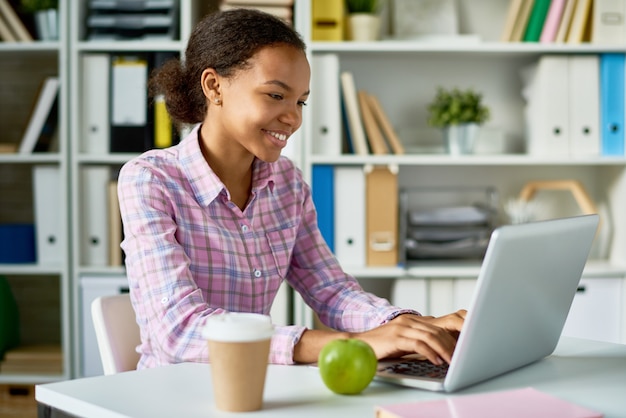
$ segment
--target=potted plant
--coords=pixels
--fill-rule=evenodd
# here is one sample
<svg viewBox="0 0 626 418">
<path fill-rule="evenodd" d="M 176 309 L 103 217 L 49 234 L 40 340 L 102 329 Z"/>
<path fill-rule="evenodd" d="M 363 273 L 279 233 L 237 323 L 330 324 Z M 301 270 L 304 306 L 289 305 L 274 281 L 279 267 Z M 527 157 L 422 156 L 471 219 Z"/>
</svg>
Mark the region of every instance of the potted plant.
<svg viewBox="0 0 626 418">
<path fill-rule="evenodd" d="M 21 6 L 23 11 L 27 13 L 32 13 L 34 17 L 37 34 L 40 40 L 49 41 L 58 40 L 58 0 L 21 0 Z"/>
<path fill-rule="evenodd" d="M 480 126 L 490 118 L 490 110 L 483 102 L 482 95 L 472 89 L 462 90 L 458 88 L 446 89 L 442 87 L 438 87 L 435 97 L 428 105 L 428 125 L 443 129 L 445 143 L 449 154 L 467 154 L 472 152 L 475 140 Z"/>
<path fill-rule="evenodd" d="M 381 0 L 346 0 L 346 4 L 348 13 L 348 39 L 358 41 L 373 41 L 379 39 L 380 35 L 380 29 L 381 25 L 379 13 L 381 4 Z"/>
</svg>

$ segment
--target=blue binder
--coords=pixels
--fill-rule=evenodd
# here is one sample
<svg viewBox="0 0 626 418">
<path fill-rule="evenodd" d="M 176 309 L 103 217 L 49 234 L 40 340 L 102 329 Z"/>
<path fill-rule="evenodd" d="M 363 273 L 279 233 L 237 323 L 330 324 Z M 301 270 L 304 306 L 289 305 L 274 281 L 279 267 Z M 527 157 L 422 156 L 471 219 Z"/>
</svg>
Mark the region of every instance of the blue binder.
<svg viewBox="0 0 626 418">
<path fill-rule="evenodd" d="M 334 232 L 335 228 L 334 223 L 334 167 L 331 165 L 314 165 L 312 169 L 312 198 L 317 210 L 319 229 L 322 235 L 330 249 L 334 254 L 334 241 L 335 243 Z"/>
<path fill-rule="evenodd" d="M 622 53 L 606 53 L 600 55 L 600 107 L 601 129 L 601 154 L 605 156 L 623 156 L 625 139 L 624 135 L 625 87 L 625 55 Z"/>
</svg>

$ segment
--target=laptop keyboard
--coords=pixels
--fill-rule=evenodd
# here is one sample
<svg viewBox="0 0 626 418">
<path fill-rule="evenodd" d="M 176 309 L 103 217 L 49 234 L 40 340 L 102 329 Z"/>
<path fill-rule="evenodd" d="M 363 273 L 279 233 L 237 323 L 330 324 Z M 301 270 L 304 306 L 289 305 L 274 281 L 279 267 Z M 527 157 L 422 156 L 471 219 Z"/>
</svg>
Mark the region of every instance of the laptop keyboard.
<svg viewBox="0 0 626 418">
<path fill-rule="evenodd" d="M 434 378 L 436 379 L 440 378 L 444 378 L 448 370 L 449 364 L 444 364 L 439 366 L 435 365 L 429 361 L 419 360 L 418 361 L 413 360 L 394 364 L 383 368 L 381 371 L 403 375 Z"/>
</svg>

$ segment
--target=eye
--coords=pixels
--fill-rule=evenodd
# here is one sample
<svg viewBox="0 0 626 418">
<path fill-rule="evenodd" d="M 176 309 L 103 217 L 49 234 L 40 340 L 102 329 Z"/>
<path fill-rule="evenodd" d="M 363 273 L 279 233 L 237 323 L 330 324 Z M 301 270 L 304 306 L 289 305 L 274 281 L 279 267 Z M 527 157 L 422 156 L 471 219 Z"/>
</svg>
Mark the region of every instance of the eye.
<svg viewBox="0 0 626 418">
<path fill-rule="evenodd" d="M 306 101 L 298 101 L 298 105 L 301 106 L 307 106 L 307 105 Z"/>
<path fill-rule="evenodd" d="M 273 99 L 278 100 L 283 100 L 283 96 L 281 94 L 269 93 L 268 92 L 268 96 Z"/>
</svg>

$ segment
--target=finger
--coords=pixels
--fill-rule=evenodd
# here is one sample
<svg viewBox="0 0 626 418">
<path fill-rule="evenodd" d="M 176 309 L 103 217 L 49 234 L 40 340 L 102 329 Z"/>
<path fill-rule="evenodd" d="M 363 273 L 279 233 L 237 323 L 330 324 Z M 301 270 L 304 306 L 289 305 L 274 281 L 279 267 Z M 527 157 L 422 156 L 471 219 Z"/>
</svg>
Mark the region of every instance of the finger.
<svg viewBox="0 0 626 418">
<path fill-rule="evenodd" d="M 426 323 L 418 324 L 411 328 L 407 328 L 404 333 L 404 337 L 409 339 L 409 348 L 411 351 L 425 355 L 429 360 L 435 364 L 440 364 L 444 361 L 449 363 L 456 346 L 456 339 L 448 331 L 443 328 Z"/>
</svg>

